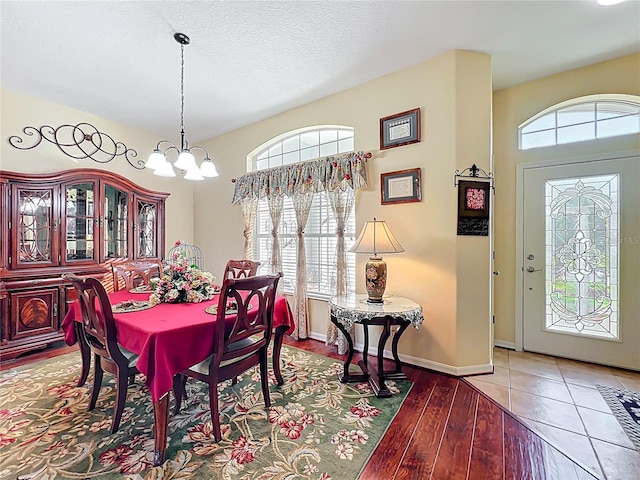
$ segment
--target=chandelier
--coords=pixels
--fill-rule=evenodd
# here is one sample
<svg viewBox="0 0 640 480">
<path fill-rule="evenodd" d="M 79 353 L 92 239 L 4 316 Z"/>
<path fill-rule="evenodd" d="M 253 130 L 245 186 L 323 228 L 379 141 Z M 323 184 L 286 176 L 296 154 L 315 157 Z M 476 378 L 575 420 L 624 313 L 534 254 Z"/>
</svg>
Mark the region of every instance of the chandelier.
<svg viewBox="0 0 640 480">
<path fill-rule="evenodd" d="M 145 167 L 154 170 L 153 174 L 170 178 L 176 176 L 174 166 L 184 174 L 184 178 L 188 180 L 204 180 L 205 177 L 217 177 L 218 173 L 205 148 L 198 146 L 192 146 L 190 147 L 185 137 L 184 116 L 184 46 L 189 44 L 190 40 L 188 36 L 182 33 L 174 33 L 174 39 L 180 44 L 181 52 L 181 115 L 180 119 L 181 135 L 181 143 L 180 148 L 175 144 L 168 140 L 163 140 L 159 141 L 155 149 L 145 164 Z M 198 168 L 193 151 L 198 151 L 204 153 L 204 158 Z M 167 152 L 175 151 L 178 154 L 177 159 L 172 165 L 167 159 Z"/>
</svg>

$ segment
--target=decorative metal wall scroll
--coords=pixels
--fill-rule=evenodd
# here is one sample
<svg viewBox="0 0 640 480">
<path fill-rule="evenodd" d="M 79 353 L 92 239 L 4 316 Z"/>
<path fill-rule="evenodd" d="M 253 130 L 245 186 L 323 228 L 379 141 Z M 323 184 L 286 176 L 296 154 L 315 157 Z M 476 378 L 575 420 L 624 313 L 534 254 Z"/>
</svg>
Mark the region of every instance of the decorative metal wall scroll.
<svg viewBox="0 0 640 480">
<path fill-rule="evenodd" d="M 28 126 L 22 130 L 26 137 L 33 137 L 33 144 L 29 146 L 22 146 L 23 138 L 16 135 L 9 137 L 9 144 L 15 148 L 23 150 L 27 150 L 35 148 L 44 140 L 53 144 L 64 154 L 76 160 L 90 159 L 99 163 L 108 163 L 118 156 L 123 156 L 131 166 L 140 170 L 144 169 L 144 160 L 131 160 L 138 156 L 135 150 L 127 148 L 124 143 L 115 141 L 111 136 L 103 132 L 99 132 L 95 126 L 83 122 L 76 125 L 65 124 L 55 128 L 46 124 L 39 128 Z"/>
<path fill-rule="evenodd" d="M 489 232 L 490 193 L 490 189 L 494 189 L 494 179 L 492 173 L 487 173 L 474 164 L 469 168 L 465 169 L 461 172 L 456 169 L 454 177 L 454 186 L 457 186 L 459 190 L 458 197 L 458 216 L 457 235 L 467 235 L 488 236 Z M 460 180 L 464 178 L 478 179 L 476 181 Z"/>
</svg>

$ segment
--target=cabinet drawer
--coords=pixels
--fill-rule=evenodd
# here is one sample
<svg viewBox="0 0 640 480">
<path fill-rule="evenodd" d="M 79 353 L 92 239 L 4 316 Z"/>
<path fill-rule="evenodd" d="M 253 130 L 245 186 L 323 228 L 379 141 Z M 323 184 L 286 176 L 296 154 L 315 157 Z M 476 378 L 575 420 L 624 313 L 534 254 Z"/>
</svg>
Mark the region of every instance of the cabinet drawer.
<svg viewBox="0 0 640 480">
<path fill-rule="evenodd" d="M 31 336 L 35 334 L 54 333 L 58 331 L 59 322 L 58 318 L 59 292 L 59 288 L 45 288 L 41 289 L 15 292 L 10 293 L 11 309 L 10 339 L 13 340 Z"/>
</svg>

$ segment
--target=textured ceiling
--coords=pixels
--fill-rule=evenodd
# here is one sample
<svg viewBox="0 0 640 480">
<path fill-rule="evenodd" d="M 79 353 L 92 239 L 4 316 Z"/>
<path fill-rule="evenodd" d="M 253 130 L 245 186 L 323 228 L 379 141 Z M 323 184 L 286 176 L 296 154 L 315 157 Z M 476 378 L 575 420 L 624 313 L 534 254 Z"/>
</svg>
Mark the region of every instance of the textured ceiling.
<svg viewBox="0 0 640 480">
<path fill-rule="evenodd" d="M 454 49 L 464 49 L 492 54 L 494 89 L 640 51 L 640 0 L 632 0 L 610 7 L 600 6 L 593 0 L 549 1 L 82 1 L 0 1 L 1 30 L 1 86 L 144 129 L 165 137 L 177 137 L 180 118 L 179 77 L 180 46 L 172 39 L 175 32 L 185 32 L 192 40 L 185 48 L 185 124 L 191 144 L 355 86 Z"/>
</svg>

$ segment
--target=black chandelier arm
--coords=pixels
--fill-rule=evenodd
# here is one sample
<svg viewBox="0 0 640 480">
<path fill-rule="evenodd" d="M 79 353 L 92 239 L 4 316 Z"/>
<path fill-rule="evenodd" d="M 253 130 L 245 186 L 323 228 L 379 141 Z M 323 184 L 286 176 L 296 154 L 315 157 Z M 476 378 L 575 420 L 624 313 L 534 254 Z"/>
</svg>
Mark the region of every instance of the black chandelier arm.
<svg viewBox="0 0 640 480">
<path fill-rule="evenodd" d="M 161 152 L 166 158 L 166 153 L 172 150 L 175 150 L 178 154 L 182 151 L 181 150 L 177 145 L 172 142 L 168 140 L 163 140 L 159 141 L 156 147 L 156 151 Z M 166 148 L 161 146 L 165 144 L 167 144 Z"/>
<path fill-rule="evenodd" d="M 110 135 L 99 131 L 95 126 L 82 122 L 76 125 L 64 124 L 55 128 L 49 125 L 44 125 L 39 128 L 28 126 L 23 128 L 24 136 L 33 137 L 33 144 L 23 146 L 24 141 L 21 137 L 16 135 L 9 137 L 8 141 L 10 145 L 17 149 L 28 150 L 35 148 L 44 140 L 54 145 L 64 154 L 76 160 L 90 159 L 99 163 L 108 163 L 118 156 L 123 156 L 130 165 L 139 170 L 144 170 L 144 160 L 131 160 L 137 157 L 137 153 L 134 149 L 130 149 L 122 142 L 116 142 Z"/>
</svg>

